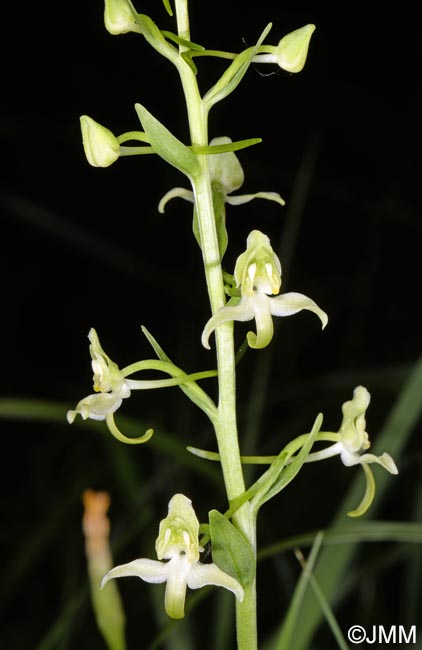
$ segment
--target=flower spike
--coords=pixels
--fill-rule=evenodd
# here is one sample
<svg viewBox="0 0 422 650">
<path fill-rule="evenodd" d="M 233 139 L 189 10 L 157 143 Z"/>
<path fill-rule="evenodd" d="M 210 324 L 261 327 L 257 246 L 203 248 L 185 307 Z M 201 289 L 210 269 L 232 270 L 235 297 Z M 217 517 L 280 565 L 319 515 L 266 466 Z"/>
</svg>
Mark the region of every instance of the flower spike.
<svg viewBox="0 0 422 650">
<path fill-rule="evenodd" d="M 165 609 L 168 616 L 175 619 L 183 618 L 187 588 L 197 589 L 207 585 L 221 586 L 233 592 L 238 600 L 242 601 L 244 593 L 242 587 L 237 581 L 214 564 L 202 564 L 199 560 L 200 553 L 203 549 L 198 544 L 199 523 L 190 500 L 182 494 L 175 494 L 169 503 L 168 516 L 160 522 L 159 533 L 156 542 L 156 550 L 158 561 L 144 558 L 113 568 L 104 577 L 101 584 L 102 589 L 110 579 L 131 576 L 136 576 L 149 583 L 167 583 L 165 594 Z"/>
</svg>

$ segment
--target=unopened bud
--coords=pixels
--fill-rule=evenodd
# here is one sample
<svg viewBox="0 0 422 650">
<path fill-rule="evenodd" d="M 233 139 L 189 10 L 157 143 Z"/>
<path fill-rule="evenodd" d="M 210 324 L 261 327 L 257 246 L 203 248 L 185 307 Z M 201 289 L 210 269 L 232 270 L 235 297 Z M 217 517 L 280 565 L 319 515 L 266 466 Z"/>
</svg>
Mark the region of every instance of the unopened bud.
<svg viewBox="0 0 422 650">
<path fill-rule="evenodd" d="M 107 167 L 114 163 L 120 156 L 120 146 L 118 140 L 110 130 L 98 123 L 88 116 L 84 115 L 80 117 L 80 119 L 84 149 L 87 160 L 93 167 Z"/>
<path fill-rule="evenodd" d="M 275 55 L 276 61 L 280 67 L 289 72 L 296 73 L 301 71 L 305 64 L 311 37 L 315 29 L 315 25 L 309 24 L 292 32 L 283 37 L 275 49 Z"/>
</svg>

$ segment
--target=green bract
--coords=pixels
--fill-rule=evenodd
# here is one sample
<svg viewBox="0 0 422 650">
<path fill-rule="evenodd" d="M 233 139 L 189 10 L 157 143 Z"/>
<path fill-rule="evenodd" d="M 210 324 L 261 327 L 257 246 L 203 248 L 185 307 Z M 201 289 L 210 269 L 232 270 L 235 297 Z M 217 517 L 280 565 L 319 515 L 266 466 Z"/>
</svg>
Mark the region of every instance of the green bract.
<svg viewBox="0 0 422 650">
<path fill-rule="evenodd" d="M 270 298 L 270 294 L 277 294 L 281 285 L 281 266 L 278 258 L 271 247 L 269 238 L 259 231 L 252 231 L 248 237 L 246 251 L 238 258 L 234 273 L 237 286 L 240 286 L 241 298 L 238 304 L 229 303 L 215 313 L 207 323 L 202 334 L 202 344 L 209 350 L 209 336 L 221 324 L 230 321 L 246 321 L 255 319 L 257 332 L 248 332 L 247 339 L 250 347 L 257 349 L 266 347 L 271 341 L 273 334 L 273 327 L 272 316 L 287 316 L 295 314 L 303 310 L 313 311 L 320 319 L 324 328 L 328 322 L 328 318 L 325 312 L 321 310 L 315 302 L 303 294 L 293 292 Z"/>
<path fill-rule="evenodd" d="M 107 167 L 114 163 L 120 156 L 120 146 L 118 140 L 110 130 L 98 123 L 88 116 L 84 115 L 80 117 L 84 151 L 89 164 L 95 167 Z"/>
<path fill-rule="evenodd" d="M 243 600 L 243 588 L 235 579 L 217 567 L 214 563 L 202 564 L 199 560 L 199 554 L 203 549 L 199 546 L 198 537 L 199 524 L 190 500 L 182 494 L 175 494 L 169 503 L 168 517 L 161 521 L 156 546 L 157 558 L 166 562 L 142 558 L 116 567 L 107 573 L 102 580 L 101 588 L 111 579 L 128 576 L 136 576 L 150 583 L 167 583 L 165 594 L 165 611 L 172 618 L 179 619 L 184 617 L 184 610 L 187 587 L 196 589 L 209 585 L 213 585 L 223 587 L 233 592 L 239 601 Z"/>
</svg>

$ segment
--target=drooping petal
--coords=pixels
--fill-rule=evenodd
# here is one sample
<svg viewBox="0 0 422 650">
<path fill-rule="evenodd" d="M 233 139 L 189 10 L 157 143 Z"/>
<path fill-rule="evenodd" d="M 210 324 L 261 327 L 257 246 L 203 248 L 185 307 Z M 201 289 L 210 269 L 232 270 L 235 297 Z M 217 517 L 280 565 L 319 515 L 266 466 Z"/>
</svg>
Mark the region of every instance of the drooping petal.
<svg viewBox="0 0 422 650">
<path fill-rule="evenodd" d="M 235 594 L 236 598 L 241 602 L 243 601 L 244 591 L 239 582 L 223 571 L 214 563 L 208 564 L 203 564 L 199 562 L 193 564 L 187 579 L 188 588 L 195 589 L 201 588 L 207 585 L 212 585 L 222 587 L 231 591 Z"/>
<path fill-rule="evenodd" d="M 323 330 L 328 323 L 328 317 L 326 313 L 318 307 L 318 305 L 311 299 L 304 295 L 299 293 L 292 292 L 277 296 L 277 297 L 270 299 L 270 303 L 271 313 L 276 316 L 287 316 L 295 314 L 303 310 L 309 310 L 316 314 L 320 318 L 322 325 Z"/>
<path fill-rule="evenodd" d="M 226 196 L 226 202 L 229 204 L 234 206 L 243 204 L 251 201 L 258 198 L 260 199 L 264 199 L 276 202 L 283 206 L 285 205 L 285 201 L 282 198 L 279 193 L 273 192 L 258 192 L 253 194 L 248 194 L 233 196 Z"/>
<path fill-rule="evenodd" d="M 158 561 L 145 558 L 141 558 L 125 564 L 116 566 L 112 569 L 103 577 L 100 588 L 102 589 L 109 580 L 115 578 L 136 576 L 149 583 L 162 583 L 167 580 L 168 572 L 168 563 Z"/>
<path fill-rule="evenodd" d="M 159 213 L 164 213 L 166 204 L 171 200 L 175 198 L 181 198 L 190 202 L 194 203 L 194 197 L 193 192 L 184 188 L 179 187 L 175 187 L 167 192 L 161 199 L 159 203 L 158 208 Z"/>
<path fill-rule="evenodd" d="M 357 508 L 347 513 L 349 517 L 358 517 L 363 515 L 368 509 L 372 503 L 374 498 L 376 489 L 375 486 L 375 480 L 371 468 L 366 464 L 361 464 L 364 471 L 366 480 L 366 487 L 364 495 L 361 502 Z"/>
<path fill-rule="evenodd" d="M 233 321 L 247 321 L 254 318 L 254 311 L 253 306 L 248 298 L 244 298 L 235 306 L 229 304 L 217 311 L 209 320 L 206 324 L 201 337 L 202 344 L 206 349 L 210 349 L 210 346 L 208 342 L 211 334 L 218 326 L 226 322 Z"/>
<path fill-rule="evenodd" d="M 256 324 L 256 334 L 253 332 L 248 332 L 247 337 L 249 346 L 255 349 L 261 349 L 267 346 L 272 339 L 274 330 L 272 316 L 270 308 L 271 299 L 264 293 L 256 292 L 252 298 L 246 298 L 253 307 Z"/>
<path fill-rule="evenodd" d="M 184 617 L 184 610 L 188 577 L 192 569 L 192 565 L 187 556 L 179 554 L 168 561 L 166 565 L 167 571 L 167 583 L 165 593 L 165 612 L 172 618 L 179 619 Z"/>
<path fill-rule="evenodd" d="M 67 419 L 69 423 L 73 423 L 78 413 L 85 420 L 89 418 L 91 419 L 100 421 L 105 420 L 107 415 L 116 411 L 120 406 L 122 402 L 122 396 L 115 392 L 109 393 L 101 393 L 89 395 L 81 400 L 77 405 L 75 410 L 69 410 L 67 413 Z"/>
<path fill-rule="evenodd" d="M 135 438 L 126 436 L 120 431 L 115 422 L 113 413 L 109 413 L 106 417 L 106 423 L 109 430 L 112 435 L 118 440 L 123 443 L 128 444 L 142 444 L 148 441 L 152 437 L 154 430 L 150 428 L 146 430 L 143 435 Z"/>
</svg>

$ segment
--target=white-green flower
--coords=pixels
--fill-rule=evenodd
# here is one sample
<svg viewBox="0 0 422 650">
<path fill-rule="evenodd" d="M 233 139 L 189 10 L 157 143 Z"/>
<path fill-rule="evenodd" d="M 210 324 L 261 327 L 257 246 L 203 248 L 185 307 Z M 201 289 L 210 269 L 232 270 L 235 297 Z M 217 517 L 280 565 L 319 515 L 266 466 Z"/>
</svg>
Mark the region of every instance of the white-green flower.
<svg viewBox="0 0 422 650">
<path fill-rule="evenodd" d="M 383 453 L 380 457 L 370 453 L 364 453 L 370 446 L 369 436 L 365 429 L 366 427 L 366 411 L 370 402 L 370 395 L 367 389 L 363 386 L 359 386 L 354 389 L 353 399 L 344 403 L 342 407 L 343 419 L 339 432 L 341 449 L 340 454 L 342 462 L 347 466 L 359 464 L 376 463 L 381 465 L 388 471 L 393 474 L 397 474 L 398 470 L 392 458 L 388 453 Z"/>
<path fill-rule="evenodd" d="M 89 164 L 95 167 L 107 167 L 114 163 L 120 156 L 120 145 L 117 139 L 111 131 L 88 116 L 82 115 L 80 119 L 84 151 Z"/>
<path fill-rule="evenodd" d="M 269 238 L 259 231 L 255 230 L 250 233 L 247 240 L 247 249 L 237 260 L 234 273 L 235 285 L 240 288 L 241 299 L 232 299 L 227 305 L 216 312 L 207 323 L 202 334 L 202 344 L 209 350 L 209 338 L 212 332 L 220 325 L 229 321 L 247 321 L 255 319 L 256 323 L 256 334 L 249 331 L 247 338 L 249 346 L 257 349 L 266 347 L 271 341 L 273 334 L 273 316 L 287 316 L 295 314 L 303 310 L 308 310 L 313 312 L 321 319 L 323 329 L 329 320 L 325 312 L 321 310 L 315 302 L 303 294 L 292 292 L 286 294 L 278 295 L 281 285 L 281 265 L 279 259 L 272 249 Z M 236 305 L 232 303 L 238 301 Z"/>
<path fill-rule="evenodd" d="M 79 413 L 83 419 L 105 420 L 109 414 L 113 414 L 120 406 L 123 399 L 128 398 L 130 394 L 129 382 L 124 376 L 118 367 L 103 350 L 100 344 L 96 331 L 92 328 L 89 333 L 91 362 L 93 373 L 93 383 L 96 394 L 92 394 L 82 399 L 77 405 L 75 409 L 67 411 L 67 419 L 69 423 L 73 422 Z"/>
<path fill-rule="evenodd" d="M 168 516 L 160 522 L 159 534 L 156 541 L 156 550 L 158 561 L 145 558 L 135 560 L 129 563 L 115 567 L 104 576 L 101 585 L 102 589 L 109 579 L 131 576 L 136 576 L 149 583 L 161 583 L 166 582 L 165 601 L 165 610 L 169 617 L 177 619 L 183 618 L 187 588 L 196 589 L 209 585 L 213 585 L 223 587 L 233 592 L 238 599 L 242 602 L 244 593 L 240 584 L 233 578 L 213 564 L 203 564 L 199 560 L 201 548 L 198 541 L 199 524 L 190 500 L 182 494 L 175 494 L 169 503 Z"/>
<path fill-rule="evenodd" d="M 375 494 L 375 480 L 371 469 L 368 465 L 374 463 L 379 464 L 391 474 L 398 475 L 398 470 L 393 459 L 388 453 L 384 453 L 379 456 L 365 451 L 370 448 L 369 436 L 366 430 L 366 411 L 370 402 L 370 395 L 367 389 L 361 386 L 354 388 L 353 399 L 344 403 L 342 407 L 343 417 L 341 426 L 337 434 L 329 434 L 329 440 L 335 440 L 334 444 L 320 451 L 309 454 L 306 462 L 311 462 L 339 455 L 345 466 L 361 465 L 364 471 L 366 480 L 366 488 L 364 496 L 359 506 L 347 514 L 354 517 L 360 516 L 365 513 L 373 501 Z"/>
<path fill-rule="evenodd" d="M 234 152 L 228 152 L 224 153 L 209 155 L 209 167 L 211 183 L 214 195 L 220 197 L 222 204 L 227 203 L 231 205 L 239 205 L 250 201 L 256 198 L 260 198 L 274 201 L 282 205 L 286 204 L 279 194 L 275 192 L 261 192 L 250 194 L 238 195 L 232 196 L 231 193 L 237 190 L 243 185 L 244 179 L 244 173 L 239 161 Z M 158 208 L 160 213 L 164 212 L 166 204 L 172 199 L 178 197 L 194 203 L 194 195 L 192 191 L 179 187 L 175 187 L 164 195 L 159 204 Z M 232 141 L 229 137 L 223 136 L 215 138 L 210 141 L 210 146 L 213 146 L 232 143 Z"/>
</svg>

